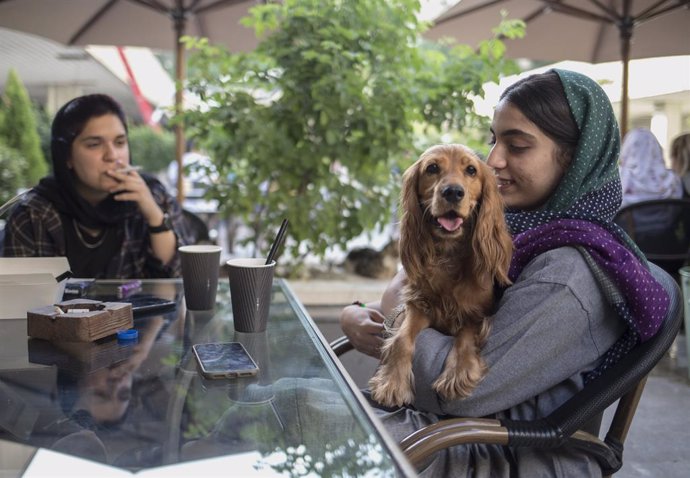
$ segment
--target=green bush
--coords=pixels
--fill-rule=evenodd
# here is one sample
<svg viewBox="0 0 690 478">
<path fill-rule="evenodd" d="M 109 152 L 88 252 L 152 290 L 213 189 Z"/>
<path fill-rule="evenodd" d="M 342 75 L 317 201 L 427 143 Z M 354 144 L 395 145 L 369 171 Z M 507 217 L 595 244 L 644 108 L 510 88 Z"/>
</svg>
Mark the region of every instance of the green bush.
<svg viewBox="0 0 690 478">
<path fill-rule="evenodd" d="M 0 135 L 8 146 L 18 151 L 26 160 L 22 178 L 22 186 L 33 186 L 44 176 L 48 173 L 49 168 L 41 149 L 41 141 L 37 129 L 36 120 L 33 107 L 27 91 L 17 73 L 14 69 L 10 69 L 3 97 L 4 120 L 1 126 Z"/>
<path fill-rule="evenodd" d="M 165 130 L 158 132 L 147 126 L 134 126 L 129 129 L 129 136 L 130 152 L 133 163 L 142 166 L 145 171 L 152 173 L 156 173 L 166 169 L 171 161 L 175 161 L 175 139 L 173 134 Z"/>
<path fill-rule="evenodd" d="M 0 142 L 0 204 L 3 204 L 17 194 L 18 189 L 22 187 L 22 172 L 26 167 L 26 160 L 21 154 L 14 149 Z"/>
<path fill-rule="evenodd" d="M 51 149 L 51 135 L 52 117 L 46 110 L 44 107 L 35 103 L 33 104 L 34 110 L 34 114 L 36 121 L 36 128 L 39 135 L 42 152 L 50 170 L 52 170 Z"/>
</svg>

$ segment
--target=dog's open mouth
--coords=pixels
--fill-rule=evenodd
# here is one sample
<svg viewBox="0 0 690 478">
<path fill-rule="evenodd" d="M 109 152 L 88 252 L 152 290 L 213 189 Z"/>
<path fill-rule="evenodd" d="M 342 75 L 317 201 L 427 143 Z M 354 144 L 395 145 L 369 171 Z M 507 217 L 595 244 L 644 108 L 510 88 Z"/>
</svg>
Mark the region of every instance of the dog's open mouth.
<svg viewBox="0 0 690 478">
<path fill-rule="evenodd" d="M 454 211 L 449 211 L 443 215 L 436 218 L 435 220 L 438 227 L 448 232 L 454 232 L 461 228 L 464 222 L 462 218 Z"/>
</svg>

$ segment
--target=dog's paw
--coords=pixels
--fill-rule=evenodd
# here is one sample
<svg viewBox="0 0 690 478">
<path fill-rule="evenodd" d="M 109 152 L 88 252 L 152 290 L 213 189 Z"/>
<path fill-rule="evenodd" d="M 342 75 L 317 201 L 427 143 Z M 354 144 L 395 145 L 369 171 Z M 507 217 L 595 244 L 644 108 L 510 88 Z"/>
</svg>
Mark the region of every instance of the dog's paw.
<svg viewBox="0 0 690 478">
<path fill-rule="evenodd" d="M 412 390 L 412 373 L 406 374 L 398 370 L 397 373 L 389 373 L 388 367 L 382 366 L 369 381 L 371 396 L 375 401 L 387 407 L 401 407 L 405 405 L 410 404 L 414 401 L 414 394 Z"/>
<path fill-rule="evenodd" d="M 446 400 L 450 400 L 468 397 L 484 376 L 486 370 L 486 366 L 482 360 L 478 359 L 462 363 L 462 369 L 459 370 L 451 368 L 446 368 L 433 385 L 434 390 Z"/>
</svg>

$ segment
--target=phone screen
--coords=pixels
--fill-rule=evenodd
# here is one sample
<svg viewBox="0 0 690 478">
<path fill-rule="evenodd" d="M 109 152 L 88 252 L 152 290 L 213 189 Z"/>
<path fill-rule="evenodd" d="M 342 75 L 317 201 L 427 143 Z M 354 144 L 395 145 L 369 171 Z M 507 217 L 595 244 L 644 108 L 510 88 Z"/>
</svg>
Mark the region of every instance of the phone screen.
<svg viewBox="0 0 690 478">
<path fill-rule="evenodd" d="M 258 367 L 252 358 L 241 343 L 237 342 L 230 343 L 217 343 L 197 344 L 192 347 L 203 374 L 209 378 L 222 378 L 251 376 L 256 375 L 258 371 Z"/>
</svg>

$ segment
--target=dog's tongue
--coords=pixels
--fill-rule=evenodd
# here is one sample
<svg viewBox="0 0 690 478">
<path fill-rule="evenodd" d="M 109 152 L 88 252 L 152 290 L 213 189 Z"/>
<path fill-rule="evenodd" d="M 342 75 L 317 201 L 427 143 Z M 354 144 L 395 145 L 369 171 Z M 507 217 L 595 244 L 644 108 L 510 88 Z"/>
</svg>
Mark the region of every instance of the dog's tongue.
<svg viewBox="0 0 690 478">
<path fill-rule="evenodd" d="M 453 232 L 460 228 L 463 223 L 463 219 L 459 217 L 452 218 L 444 217 L 439 217 L 437 220 L 442 227 L 449 232 Z"/>
</svg>

